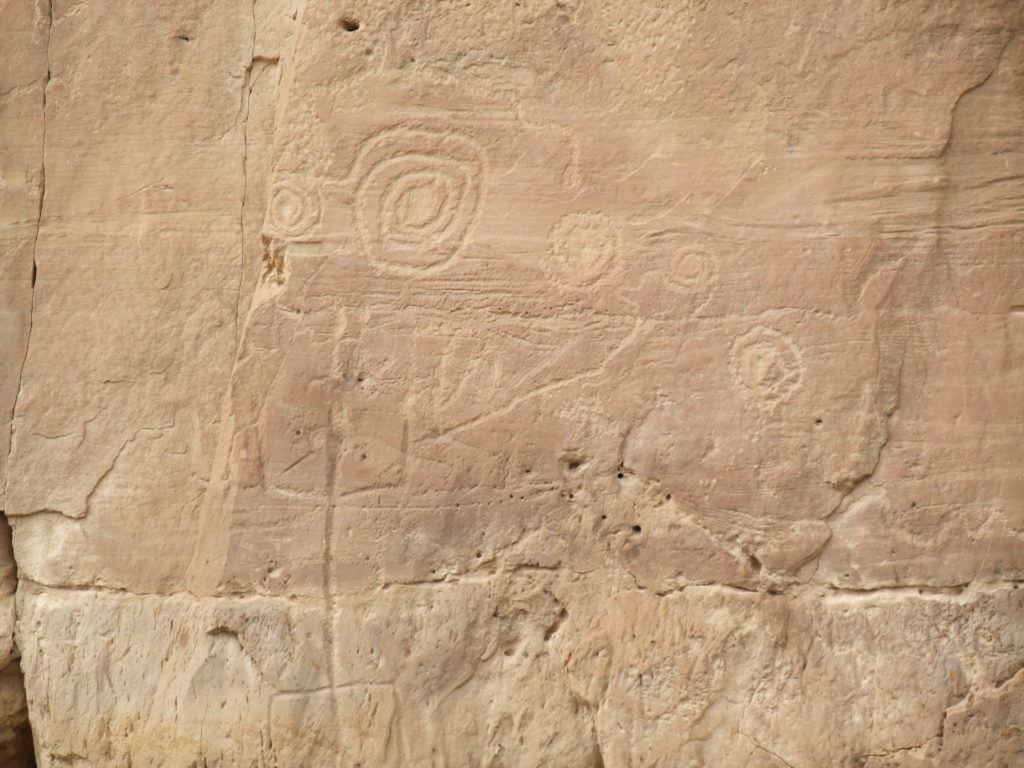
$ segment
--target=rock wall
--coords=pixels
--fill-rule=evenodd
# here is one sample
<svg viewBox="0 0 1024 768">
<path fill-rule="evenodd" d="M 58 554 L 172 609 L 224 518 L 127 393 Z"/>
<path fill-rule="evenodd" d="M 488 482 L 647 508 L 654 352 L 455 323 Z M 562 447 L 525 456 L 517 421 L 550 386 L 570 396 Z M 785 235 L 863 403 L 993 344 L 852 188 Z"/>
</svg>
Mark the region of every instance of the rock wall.
<svg viewBox="0 0 1024 768">
<path fill-rule="evenodd" d="M 1024 7 L 1018 2 L 751 2 L 190 0 L 176 3 L 0 0 L 7 55 L 0 66 L 0 284 L 4 293 L 0 386 L 6 515 L 13 530 L 13 560 L 0 566 L 0 627 L 0 751 L 27 761 L 25 699 L 38 766 L 558 768 L 890 768 L 1024 765 L 1024 87 Z"/>
</svg>

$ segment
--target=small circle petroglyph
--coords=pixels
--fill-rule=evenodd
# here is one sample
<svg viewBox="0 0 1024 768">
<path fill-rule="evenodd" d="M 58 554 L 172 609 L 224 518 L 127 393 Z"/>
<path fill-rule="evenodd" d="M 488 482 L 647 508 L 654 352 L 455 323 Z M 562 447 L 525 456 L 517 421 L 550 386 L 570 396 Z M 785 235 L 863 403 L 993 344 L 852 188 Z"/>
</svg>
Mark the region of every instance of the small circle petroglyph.
<svg viewBox="0 0 1024 768">
<path fill-rule="evenodd" d="M 450 265 L 464 246 L 479 213 L 485 165 L 482 152 L 468 137 L 453 132 L 422 128 L 399 127 L 386 130 L 368 138 L 361 147 L 353 171 L 356 181 L 355 205 L 359 231 L 368 259 L 379 267 L 412 274 L 430 272 Z"/>
<path fill-rule="evenodd" d="M 551 244 L 554 261 L 560 271 L 578 281 L 591 282 L 607 271 L 618 257 L 621 243 L 621 237 L 618 227 L 607 215 L 597 212 L 573 212 L 562 217 L 551 231 Z"/>
<path fill-rule="evenodd" d="M 320 205 L 318 193 L 312 186 L 297 179 L 277 181 L 271 188 L 266 219 L 266 228 L 268 233 L 279 237 L 290 238 L 300 237 L 308 233 L 317 223 L 320 217 Z"/>
<path fill-rule="evenodd" d="M 787 336 L 771 328 L 757 327 L 739 337 L 733 345 L 732 356 L 732 370 L 734 378 L 744 394 L 753 398 L 763 406 L 772 407 L 786 399 L 800 386 L 803 378 L 803 362 L 798 348 Z"/>
<path fill-rule="evenodd" d="M 701 248 L 686 248 L 672 262 L 669 278 L 670 283 L 687 292 L 695 294 L 705 294 L 716 276 L 716 264 L 709 252 Z"/>
</svg>

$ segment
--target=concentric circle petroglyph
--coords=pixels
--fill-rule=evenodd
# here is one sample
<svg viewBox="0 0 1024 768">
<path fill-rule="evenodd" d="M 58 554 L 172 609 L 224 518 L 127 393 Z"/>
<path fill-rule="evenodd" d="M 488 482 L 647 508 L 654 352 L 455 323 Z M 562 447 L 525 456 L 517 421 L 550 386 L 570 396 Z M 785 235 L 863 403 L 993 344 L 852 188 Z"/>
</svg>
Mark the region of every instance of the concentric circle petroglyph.
<svg viewBox="0 0 1024 768">
<path fill-rule="evenodd" d="M 669 283 L 676 287 L 696 296 L 706 297 L 712 283 L 717 276 L 716 264 L 710 253 L 706 249 L 698 248 L 684 248 L 672 261 L 668 279 Z"/>
<path fill-rule="evenodd" d="M 664 297 L 671 301 L 674 311 L 679 314 L 693 313 L 703 307 L 710 299 L 718 279 L 719 263 L 714 250 L 706 245 L 698 236 L 690 232 L 673 230 L 660 230 L 643 234 L 639 245 L 640 255 L 648 285 L 660 293 L 662 288 L 667 289 L 673 295 Z"/>
<path fill-rule="evenodd" d="M 787 336 L 771 328 L 757 327 L 740 336 L 735 342 L 732 351 L 732 370 L 734 378 L 744 395 L 754 400 L 761 406 L 772 407 L 791 396 L 801 384 L 803 377 L 803 362 L 798 348 Z"/>
<path fill-rule="evenodd" d="M 320 216 L 320 204 L 318 192 L 310 185 L 297 180 L 280 180 L 272 186 L 269 197 L 265 228 L 268 234 L 285 238 L 296 238 L 306 234 L 318 223 Z"/>
<path fill-rule="evenodd" d="M 606 214 L 595 212 L 574 212 L 563 216 L 551 231 L 551 243 L 553 262 L 563 274 L 579 282 L 589 282 L 595 280 L 610 269 L 618 257 L 621 246 L 621 235 L 618 227 Z"/>
<path fill-rule="evenodd" d="M 468 137 L 456 133 L 431 129 L 399 127 L 376 134 L 362 144 L 353 172 L 356 180 L 355 207 L 360 236 L 368 259 L 378 267 L 409 273 L 432 271 L 450 265 L 464 246 L 479 213 L 485 167 L 482 152 Z"/>
</svg>

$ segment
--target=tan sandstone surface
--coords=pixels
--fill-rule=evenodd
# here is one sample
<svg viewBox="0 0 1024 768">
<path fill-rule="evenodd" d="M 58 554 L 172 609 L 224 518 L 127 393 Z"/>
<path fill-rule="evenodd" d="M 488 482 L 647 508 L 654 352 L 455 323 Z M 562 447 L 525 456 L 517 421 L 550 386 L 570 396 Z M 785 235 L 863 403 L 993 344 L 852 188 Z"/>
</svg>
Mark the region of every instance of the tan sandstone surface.
<svg viewBox="0 0 1024 768">
<path fill-rule="evenodd" d="M 1024 762 L 1024 437 L 1024 4 L 1016 0 L 778 0 L 174 0 L 0 0 L 0 336 L 1 490 L 14 548 L 0 546 L 0 765 L 29 765 L 26 711 L 39 767 L 194 768 L 1016 768 Z"/>
</svg>

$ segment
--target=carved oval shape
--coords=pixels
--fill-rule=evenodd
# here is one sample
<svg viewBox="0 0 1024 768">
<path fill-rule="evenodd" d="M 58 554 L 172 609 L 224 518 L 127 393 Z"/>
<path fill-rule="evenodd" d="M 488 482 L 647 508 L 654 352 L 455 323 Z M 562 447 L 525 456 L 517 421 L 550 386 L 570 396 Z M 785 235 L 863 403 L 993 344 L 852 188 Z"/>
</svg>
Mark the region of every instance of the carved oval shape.
<svg viewBox="0 0 1024 768">
<path fill-rule="evenodd" d="M 370 262 L 383 269 L 414 274 L 436 271 L 451 265 L 464 247 L 480 210 L 485 165 L 482 150 L 466 136 L 452 132 L 421 128 L 398 127 L 384 131 L 370 138 L 361 146 L 353 171 L 356 180 L 355 203 L 357 224 L 365 252 Z"/>
<path fill-rule="evenodd" d="M 607 215 L 597 212 L 574 212 L 563 216 L 551 231 L 552 252 L 555 262 L 563 274 L 579 282 L 591 282 L 607 272 L 619 254 L 621 237 L 617 226 Z"/>
<path fill-rule="evenodd" d="M 801 384 L 803 377 L 803 362 L 798 349 L 788 337 L 771 328 L 757 327 L 740 336 L 733 345 L 732 358 L 733 377 L 743 393 L 762 406 L 773 407 L 789 397 Z"/>
<path fill-rule="evenodd" d="M 271 187 L 264 230 L 270 235 L 285 238 L 297 238 L 308 234 L 320 219 L 320 205 L 319 196 L 315 189 L 297 179 L 284 179 L 278 181 Z"/>
</svg>

